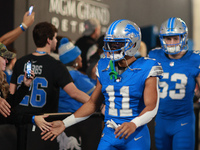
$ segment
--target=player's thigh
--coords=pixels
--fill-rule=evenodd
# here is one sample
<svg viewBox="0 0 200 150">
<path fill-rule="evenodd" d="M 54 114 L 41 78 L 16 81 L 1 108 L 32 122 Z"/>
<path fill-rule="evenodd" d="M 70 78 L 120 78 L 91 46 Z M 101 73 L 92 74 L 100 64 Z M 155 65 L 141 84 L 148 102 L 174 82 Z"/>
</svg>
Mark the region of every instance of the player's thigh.
<svg viewBox="0 0 200 150">
<path fill-rule="evenodd" d="M 114 131 L 115 131 L 114 129 L 110 128 L 109 129 L 106 125 L 103 130 L 101 138 L 98 146 L 98 150 L 117 150 L 115 147 L 116 144 L 121 144 L 121 140 L 120 140 L 116 138 L 115 137 Z"/>
<path fill-rule="evenodd" d="M 162 119 L 161 117 L 157 115 L 155 119 L 155 132 L 154 137 L 155 135 L 155 143 L 157 150 L 171 150 L 172 148 L 172 136 L 170 136 L 167 132 L 168 129 L 167 128 L 171 127 L 169 126 L 170 122 L 167 121 Z"/>
<path fill-rule="evenodd" d="M 149 130 L 146 124 L 145 126 L 143 126 L 139 128 L 131 135 L 130 136 L 126 141 L 125 139 L 125 149 L 128 150 L 132 150 L 134 146 L 134 149 L 137 150 L 150 150 L 151 141 L 150 140 L 150 135 Z"/>
<path fill-rule="evenodd" d="M 173 149 L 178 150 L 194 150 L 195 144 L 195 116 L 187 116 L 189 117 L 185 117 L 179 121 L 178 121 L 176 129 L 176 132 L 173 138 Z"/>
<path fill-rule="evenodd" d="M 107 141 L 106 141 L 103 139 L 101 139 L 99 143 L 98 148 L 97 150 L 117 150 L 114 146 L 113 148 L 113 144 L 112 146 L 111 143 Z"/>
</svg>

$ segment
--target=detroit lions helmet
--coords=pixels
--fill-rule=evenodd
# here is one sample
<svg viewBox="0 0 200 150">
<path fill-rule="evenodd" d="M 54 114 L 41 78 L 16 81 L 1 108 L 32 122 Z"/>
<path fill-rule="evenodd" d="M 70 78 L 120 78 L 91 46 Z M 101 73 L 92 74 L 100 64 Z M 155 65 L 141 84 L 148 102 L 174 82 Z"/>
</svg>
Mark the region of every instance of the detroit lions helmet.
<svg viewBox="0 0 200 150">
<path fill-rule="evenodd" d="M 108 52 L 110 56 L 111 60 L 118 61 L 122 59 L 127 55 L 128 56 L 134 56 L 137 51 L 140 47 L 141 37 L 141 33 L 140 29 L 134 22 L 127 20 L 123 19 L 125 20 L 118 20 L 113 22 L 108 28 L 104 38 L 104 45 L 103 49 L 106 55 L 107 51 Z"/>
<path fill-rule="evenodd" d="M 182 51 L 183 50 L 188 50 L 188 43 L 187 45 L 188 39 L 188 29 L 186 23 L 182 20 L 179 18 L 174 17 L 170 18 L 162 23 L 160 30 L 160 34 L 159 34 L 161 45 L 165 53 L 170 54 L 176 54 Z M 166 44 L 165 40 L 163 39 L 167 36 L 179 36 L 180 42 L 177 44 Z"/>
</svg>

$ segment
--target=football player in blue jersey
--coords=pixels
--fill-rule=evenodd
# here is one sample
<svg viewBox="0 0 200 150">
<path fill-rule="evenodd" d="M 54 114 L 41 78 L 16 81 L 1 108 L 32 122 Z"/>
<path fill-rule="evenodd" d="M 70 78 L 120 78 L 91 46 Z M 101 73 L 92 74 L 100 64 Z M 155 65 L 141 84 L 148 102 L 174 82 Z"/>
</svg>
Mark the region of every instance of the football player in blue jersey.
<svg viewBox="0 0 200 150">
<path fill-rule="evenodd" d="M 157 59 L 157 61 L 161 63 L 164 72 L 163 77 L 159 82 L 160 94 L 160 102 L 158 111 L 155 122 L 156 122 L 155 131 L 155 138 L 156 146 L 158 150 L 194 150 L 195 142 L 195 118 L 193 106 L 193 101 L 194 91 L 196 83 L 200 84 L 200 52 L 196 51 L 188 50 L 188 29 L 185 22 L 179 18 L 172 17 L 168 19 L 161 25 L 160 32 L 160 36 L 161 48 L 155 49 L 149 52 L 149 57 Z"/>
<path fill-rule="evenodd" d="M 98 78 L 96 88 L 91 96 L 90 100 L 79 108 L 74 114 L 61 121 L 54 121 L 52 129 L 50 132 L 43 132 L 42 135 L 43 135 L 42 139 L 46 140 L 50 138 L 53 139 L 68 127 L 74 124 L 86 119 L 99 108 L 102 103 L 101 94 L 103 94 L 105 101 L 105 115 L 104 119 L 105 125 L 100 142 L 98 146 L 98 150 L 126 150 L 137 149 L 146 150 L 150 149 L 150 137 L 147 123 L 156 115 L 159 103 L 158 80 L 162 75 L 162 68 L 155 60 L 143 57 L 136 59 L 134 55 L 140 47 L 141 37 L 141 32 L 139 27 L 134 22 L 127 20 L 116 20 L 109 27 L 104 38 L 104 50 L 107 57 L 99 59 L 96 73 Z"/>
</svg>

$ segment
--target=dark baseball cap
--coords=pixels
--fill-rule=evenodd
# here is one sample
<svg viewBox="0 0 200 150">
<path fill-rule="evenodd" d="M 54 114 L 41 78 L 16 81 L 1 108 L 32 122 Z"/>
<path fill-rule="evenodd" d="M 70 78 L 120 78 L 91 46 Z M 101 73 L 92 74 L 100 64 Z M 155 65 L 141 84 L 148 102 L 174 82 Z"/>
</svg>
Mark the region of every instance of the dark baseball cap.
<svg viewBox="0 0 200 150">
<path fill-rule="evenodd" d="M 100 24 L 99 20 L 92 18 L 84 21 L 84 25 L 85 31 L 84 30 L 83 35 L 87 36 L 91 35 L 98 26 L 100 26 Z"/>
<path fill-rule="evenodd" d="M 12 52 L 9 51 L 4 44 L 0 42 L 0 56 L 4 58 L 11 59 L 12 59 L 16 57 L 16 54 Z"/>
</svg>

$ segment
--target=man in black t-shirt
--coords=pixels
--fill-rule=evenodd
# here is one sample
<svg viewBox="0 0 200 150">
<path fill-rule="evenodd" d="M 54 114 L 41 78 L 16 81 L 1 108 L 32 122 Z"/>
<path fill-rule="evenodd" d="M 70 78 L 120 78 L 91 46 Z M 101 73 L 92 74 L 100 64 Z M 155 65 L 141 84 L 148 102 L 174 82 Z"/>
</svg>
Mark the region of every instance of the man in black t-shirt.
<svg viewBox="0 0 200 150">
<path fill-rule="evenodd" d="M 42 22 L 37 24 L 34 28 L 33 33 L 33 37 L 35 44 L 37 48 L 35 52 L 18 59 L 13 69 L 13 74 L 11 80 L 10 86 L 10 90 L 11 94 L 15 92 L 16 88 L 21 84 L 26 64 L 30 60 L 32 63 L 32 69 L 35 74 L 35 78 L 31 87 L 28 95 L 26 95 L 19 105 L 16 107 L 16 111 L 20 114 L 24 114 L 26 113 L 30 114 L 51 113 L 57 112 L 58 106 L 59 90 L 60 86 L 64 90 L 73 98 L 80 102 L 85 103 L 89 98 L 89 96 L 83 92 L 77 89 L 73 82 L 73 81 L 68 71 L 64 65 L 59 61 L 55 59 L 49 55 L 51 51 L 55 50 L 57 42 L 56 38 L 57 34 L 57 30 L 53 24 L 45 22 Z M 44 129 L 49 125 L 45 125 L 45 120 L 44 119 L 37 125 L 40 129 Z M 33 121 L 37 119 L 37 115 L 32 117 Z"/>
</svg>

